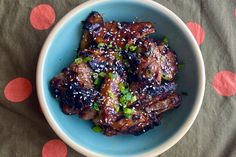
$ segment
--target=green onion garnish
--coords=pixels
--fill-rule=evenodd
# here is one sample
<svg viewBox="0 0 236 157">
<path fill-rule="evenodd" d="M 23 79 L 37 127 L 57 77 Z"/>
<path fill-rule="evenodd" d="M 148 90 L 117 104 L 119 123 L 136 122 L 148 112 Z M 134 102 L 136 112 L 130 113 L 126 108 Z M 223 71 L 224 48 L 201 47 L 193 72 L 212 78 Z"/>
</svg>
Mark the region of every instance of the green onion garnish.
<svg viewBox="0 0 236 157">
<path fill-rule="evenodd" d="M 127 101 L 131 101 L 132 97 L 132 94 L 129 92 L 124 95 L 125 97 L 126 102 Z"/>
<path fill-rule="evenodd" d="M 88 62 L 92 60 L 92 58 L 90 57 L 86 57 L 82 60 L 87 63 Z"/>
<path fill-rule="evenodd" d="M 178 64 L 178 70 L 183 70 L 184 68 L 184 64 L 182 63 L 180 64 Z"/>
<path fill-rule="evenodd" d="M 146 71 L 145 71 L 147 76 L 150 77 L 152 76 L 152 72 L 150 68 L 147 68 Z"/>
<path fill-rule="evenodd" d="M 122 91 L 121 90 L 122 94 L 126 95 L 124 94 L 126 94 L 130 91 L 128 90 L 130 89 L 126 88 Z"/>
<path fill-rule="evenodd" d="M 123 93 L 123 92 L 125 89 L 125 87 L 123 83 L 121 83 L 123 82 L 119 83 L 119 88 L 122 93 Z"/>
<path fill-rule="evenodd" d="M 117 77 L 117 75 L 110 72 L 109 71 L 108 76 L 111 80 L 112 79 Z"/>
<path fill-rule="evenodd" d="M 131 101 L 131 103 L 135 102 L 137 99 L 137 97 L 136 96 L 132 96 Z"/>
<path fill-rule="evenodd" d="M 113 99 L 114 99 L 115 96 L 114 93 L 113 94 L 110 90 L 109 92 L 109 97 Z"/>
<path fill-rule="evenodd" d="M 162 74 L 162 78 L 165 80 L 170 80 L 171 78 L 166 74 Z"/>
<path fill-rule="evenodd" d="M 125 96 L 121 96 L 119 99 L 119 101 L 124 108 L 126 107 L 128 102 L 126 101 Z"/>
<path fill-rule="evenodd" d="M 120 106 L 118 105 L 113 106 L 115 107 L 115 111 L 118 112 L 119 112 L 120 108 Z"/>
<path fill-rule="evenodd" d="M 74 62 L 77 64 L 79 64 L 83 62 L 83 59 L 81 58 L 76 58 Z"/>
<path fill-rule="evenodd" d="M 97 126 L 92 127 L 92 129 L 94 132 L 99 133 L 103 131 L 103 130 L 100 126 L 96 125 Z"/>
<path fill-rule="evenodd" d="M 106 75 L 106 73 L 104 72 L 100 72 L 98 75 L 98 76 L 103 77 L 107 76 Z"/>
<path fill-rule="evenodd" d="M 129 49 L 129 44 L 126 44 L 125 46 L 125 50 L 128 51 Z"/>
<path fill-rule="evenodd" d="M 122 60 L 123 58 L 124 57 L 120 54 L 116 54 L 115 57 L 117 60 Z"/>
<path fill-rule="evenodd" d="M 163 38 L 163 43 L 167 45 L 168 43 L 168 38 L 166 37 Z"/>
<path fill-rule="evenodd" d="M 134 111 L 133 109 L 127 108 L 123 108 L 123 110 L 125 117 L 130 118 L 131 118 Z"/>
<path fill-rule="evenodd" d="M 113 47 L 112 43 L 109 43 L 108 48 L 112 48 Z"/>
<path fill-rule="evenodd" d="M 129 48 L 130 51 L 132 52 L 136 50 L 137 46 L 131 45 Z"/>
<path fill-rule="evenodd" d="M 94 85 L 98 88 L 101 86 L 102 82 L 102 78 L 99 77 L 95 79 L 93 83 L 94 83 Z"/>
<path fill-rule="evenodd" d="M 92 109 L 93 109 L 97 111 L 99 111 L 99 105 L 96 101 L 94 104 L 93 102 Z"/>
<path fill-rule="evenodd" d="M 122 50 L 122 48 L 120 47 L 118 47 L 114 50 L 117 52 L 121 52 Z"/>
<path fill-rule="evenodd" d="M 137 53 L 141 53 L 142 52 L 142 48 L 141 47 L 137 47 L 135 51 Z"/>
<path fill-rule="evenodd" d="M 97 47 L 98 45 L 98 48 L 101 48 L 105 46 L 105 44 L 103 43 L 98 43 Z"/>
</svg>

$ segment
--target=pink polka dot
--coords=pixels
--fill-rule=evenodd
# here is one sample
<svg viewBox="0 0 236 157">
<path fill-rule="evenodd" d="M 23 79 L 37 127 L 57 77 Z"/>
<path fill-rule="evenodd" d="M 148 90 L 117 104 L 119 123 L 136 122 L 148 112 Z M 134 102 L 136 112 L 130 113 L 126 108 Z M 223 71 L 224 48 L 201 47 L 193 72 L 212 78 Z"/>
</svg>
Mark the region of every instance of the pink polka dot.
<svg viewBox="0 0 236 157">
<path fill-rule="evenodd" d="M 203 28 L 200 24 L 192 22 L 189 22 L 186 24 L 189 29 L 192 33 L 196 40 L 199 46 L 200 45 L 203 43 L 203 42 L 205 38 L 205 32 Z"/>
<path fill-rule="evenodd" d="M 47 142 L 43 145 L 42 152 L 42 157 L 66 157 L 67 155 L 67 148 L 66 146 L 61 140 L 57 139 L 52 139 L 54 140 L 51 140 Z"/>
<path fill-rule="evenodd" d="M 6 85 L 4 90 L 4 94 L 6 98 L 7 99 L 12 102 L 20 102 L 26 99 L 31 95 L 32 91 L 32 87 L 31 83 L 28 79 L 20 77 L 12 80 Z"/>
<path fill-rule="evenodd" d="M 235 94 L 236 94 L 236 74 L 230 71 L 221 71 L 217 73 L 214 77 L 212 83 L 213 88 L 219 95 L 226 96 L 231 96 Z"/>
<path fill-rule="evenodd" d="M 52 26 L 55 21 L 56 16 L 55 13 L 54 9 L 49 5 L 47 4 L 40 4 L 33 8 L 30 14 L 30 22 L 33 27 L 38 30 L 45 30 Z"/>
</svg>

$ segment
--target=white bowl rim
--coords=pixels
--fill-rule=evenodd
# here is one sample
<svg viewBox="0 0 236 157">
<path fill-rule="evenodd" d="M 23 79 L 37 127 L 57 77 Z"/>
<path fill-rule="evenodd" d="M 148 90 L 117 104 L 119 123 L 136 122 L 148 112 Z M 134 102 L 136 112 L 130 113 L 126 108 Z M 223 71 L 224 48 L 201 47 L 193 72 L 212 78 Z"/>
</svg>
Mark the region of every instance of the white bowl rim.
<svg viewBox="0 0 236 157">
<path fill-rule="evenodd" d="M 205 69 L 202 55 L 199 47 L 192 34 L 185 24 L 180 18 L 167 8 L 160 4 L 152 0 L 130 0 L 141 4 L 153 7 L 162 11 L 166 13 L 171 18 L 177 22 L 179 27 L 183 27 L 182 28 L 187 31 L 185 32 L 192 45 L 192 46 L 197 53 L 196 54 L 197 59 L 200 73 L 200 77 L 199 90 L 194 107 L 188 118 L 178 131 L 161 145 L 147 152 L 136 155 L 137 157 L 148 156 L 156 156 L 161 154 L 177 143 L 187 132 L 190 128 L 195 120 L 198 114 L 201 107 L 204 95 L 205 89 Z M 73 9 L 62 18 L 56 25 L 50 33 L 45 42 L 40 53 L 40 54 L 37 66 L 36 79 L 37 94 L 41 108 L 49 124 L 58 136 L 66 143 L 75 150 L 87 156 L 94 156 L 98 157 L 102 156 L 104 157 L 104 154 L 98 153 L 83 147 L 72 140 L 66 135 L 56 122 L 48 110 L 48 106 L 46 104 L 46 100 L 44 94 L 42 85 L 43 83 L 43 73 L 45 57 L 48 50 L 51 44 L 51 41 L 59 30 L 60 30 L 64 23 L 65 23 L 72 17 L 82 10 L 91 6 L 98 3 L 108 2 L 111 0 L 100 0 L 98 1 L 94 0 L 90 0 L 83 3 Z"/>
</svg>

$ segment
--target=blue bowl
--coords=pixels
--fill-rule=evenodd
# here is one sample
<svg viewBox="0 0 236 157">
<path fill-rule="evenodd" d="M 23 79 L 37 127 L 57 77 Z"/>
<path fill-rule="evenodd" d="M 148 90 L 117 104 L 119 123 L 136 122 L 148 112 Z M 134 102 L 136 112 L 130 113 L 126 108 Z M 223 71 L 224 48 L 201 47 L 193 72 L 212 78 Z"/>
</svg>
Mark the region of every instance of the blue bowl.
<svg viewBox="0 0 236 157">
<path fill-rule="evenodd" d="M 171 11 L 159 4 L 150 0 L 101 0 L 97 1 L 89 1 L 77 7 L 71 11 L 60 20 L 48 37 L 43 47 L 39 58 L 37 70 L 37 91 L 42 110 L 46 118 L 50 125 L 60 138 L 66 142 L 70 146 L 77 151 L 87 156 L 115 156 L 119 157 L 126 156 L 154 156 L 160 154 L 168 149 L 180 140 L 189 129 L 194 121 L 200 109 L 204 93 L 205 81 L 205 73 L 203 59 L 199 47 L 191 33 L 182 21 Z M 72 116 L 68 116 L 62 113 L 58 103 L 51 95 L 49 89 L 49 80 L 72 62 L 76 55 L 76 50 L 80 41 L 82 24 L 81 21 L 85 20 L 88 15 L 92 11 L 97 11 L 104 15 L 105 20 L 128 21 L 138 20 L 141 21 L 149 21 L 153 22 L 158 32 L 152 37 L 161 38 L 166 35 L 169 40 L 169 44 L 172 49 L 176 51 L 178 59 L 184 62 L 185 66 L 184 70 L 179 73 L 178 88 L 178 92 L 187 92 L 188 96 L 183 97 L 182 105 L 177 109 L 163 114 L 161 125 L 139 136 L 125 135 L 120 135 L 112 137 L 107 137 L 102 134 L 95 133 L 91 130 L 92 122 L 81 120 L 76 115 Z"/>
</svg>

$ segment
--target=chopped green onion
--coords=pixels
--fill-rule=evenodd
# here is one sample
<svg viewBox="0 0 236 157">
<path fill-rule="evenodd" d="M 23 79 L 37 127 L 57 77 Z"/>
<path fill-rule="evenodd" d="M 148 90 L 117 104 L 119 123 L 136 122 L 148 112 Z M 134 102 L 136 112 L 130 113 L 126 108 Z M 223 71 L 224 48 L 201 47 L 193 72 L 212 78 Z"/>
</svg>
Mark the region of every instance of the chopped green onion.
<svg viewBox="0 0 236 157">
<path fill-rule="evenodd" d="M 135 51 L 137 53 L 141 53 L 142 52 L 142 48 L 141 47 L 137 47 Z"/>
<path fill-rule="evenodd" d="M 129 44 L 126 44 L 125 46 L 125 50 L 128 51 L 129 49 Z"/>
<path fill-rule="evenodd" d="M 124 95 L 128 93 L 130 91 L 128 90 L 130 89 L 126 88 L 122 91 L 122 95 L 123 93 Z"/>
<path fill-rule="evenodd" d="M 126 102 L 127 101 L 131 101 L 132 97 L 132 94 L 129 92 L 124 95 L 125 97 Z"/>
<path fill-rule="evenodd" d="M 125 117 L 130 118 L 131 118 L 134 111 L 133 109 L 127 108 L 123 108 L 123 110 Z"/>
<path fill-rule="evenodd" d="M 115 96 L 114 93 L 113 94 L 110 90 L 109 92 L 109 97 L 113 99 L 114 99 Z"/>
<path fill-rule="evenodd" d="M 103 130 L 100 126 L 96 125 L 97 126 L 92 127 L 92 129 L 94 132 L 99 133 L 103 131 Z"/>
<path fill-rule="evenodd" d="M 131 45 L 129 48 L 130 51 L 132 52 L 136 50 L 137 46 Z"/>
<path fill-rule="evenodd" d="M 150 68 L 147 68 L 146 71 L 145 71 L 147 76 L 150 77 L 152 76 L 152 72 Z"/>
<path fill-rule="evenodd" d="M 163 43 L 167 45 L 168 43 L 168 38 L 166 37 L 163 38 Z"/>
<path fill-rule="evenodd" d="M 122 51 L 122 48 L 121 47 L 117 47 L 115 50 L 115 51 L 120 52 Z"/>
<path fill-rule="evenodd" d="M 178 64 L 178 70 L 183 70 L 184 68 L 184 64 L 182 63 L 180 64 Z"/>
<path fill-rule="evenodd" d="M 99 77 L 95 79 L 93 83 L 94 83 L 94 85 L 98 88 L 101 86 L 102 82 L 102 78 Z"/>
<path fill-rule="evenodd" d="M 131 102 L 132 98 L 132 94 L 129 92 L 119 98 L 119 100 L 123 107 L 126 107 L 129 102 Z"/>
<path fill-rule="evenodd" d="M 119 84 L 119 88 L 121 92 L 122 94 L 125 89 L 125 87 L 123 83 L 122 82 Z"/>
<path fill-rule="evenodd" d="M 116 54 L 115 57 L 117 60 L 122 60 L 123 58 L 124 57 L 120 54 Z"/>
<path fill-rule="evenodd" d="M 112 79 L 117 77 L 117 75 L 110 72 L 109 71 L 108 76 L 111 80 Z"/>
<path fill-rule="evenodd" d="M 98 75 L 98 76 L 103 77 L 107 76 L 106 75 L 106 73 L 104 72 L 100 72 Z"/>
<path fill-rule="evenodd" d="M 79 64 L 83 62 L 83 59 L 81 58 L 76 58 L 74 62 L 77 64 Z"/>
<path fill-rule="evenodd" d="M 98 43 L 97 47 L 98 45 L 98 48 L 101 48 L 105 46 L 105 44 L 103 43 Z"/>
<path fill-rule="evenodd" d="M 96 101 L 94 104 L 93 102 L 92 109 L 93 109 L 97 111 L 99 111 L 99 105 Z"/>
<path fill-rule="evenodd" d="M 119 112 L 120 108 L 120 106 L 118 105 L 113 106 L 115 107 L 115 111 L 118 112 Z"/>
<path fill-rule="evenodd" d="M 170 80 L 171 78 L 166 74 L 162 74 L 162 78 L 165 80 Z"/>
<path fill-rule="evenodd" d="M 86 57 L 82 60 L 87 63 L 88 62 L 92 60 L 92 58 L 90 57 Z"/>
<path fill-rule="evenodd" d="M 126 107 L 128 102 L 126 100 L 124 96 L 123 96 L 119 98 L 119 101 L 124 108 Z"/>
<path fill-rule="evenodd" d="M 131 101 L 131 103 L 135 102 L 137 99 L 137 97 L 136 96 L 132 96 Z"/>
<path fill-rule="evenodd" d="M 113 47 L 112 43 L 109 43 L 108 48 L 112 48 Z"/>
</svg>

